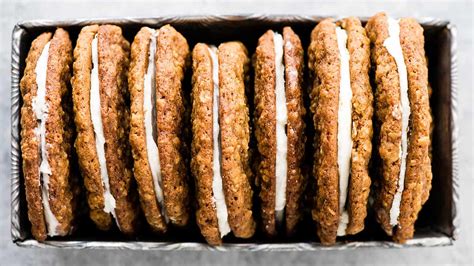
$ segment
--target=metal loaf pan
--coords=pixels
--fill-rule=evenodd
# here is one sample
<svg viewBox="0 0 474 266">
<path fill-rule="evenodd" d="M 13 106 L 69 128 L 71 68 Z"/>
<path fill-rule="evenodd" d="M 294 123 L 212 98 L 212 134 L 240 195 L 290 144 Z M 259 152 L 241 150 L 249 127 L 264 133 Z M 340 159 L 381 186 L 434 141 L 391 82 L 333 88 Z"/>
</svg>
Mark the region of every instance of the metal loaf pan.
<svg viewBox="0 0 474 266">
<path fill-rule="evenodd" d="M 310 32 L 323 17 L 315 16 L 288 16 L 240 15 L 238 16 L 177 16 L 153 18 L 81 19 L 63 21 L 33 20 L 20 22 L 14 27 L 12 35 L 11 134 L 11 232 L 13 242 L 22 247 L 47 247 L 83 249 L 93 248 L 146 250 L 150 249 L 161 250 L 246 250 L 250 251 L 267 250 L 338 250 L 365 247 L 384 247 L 433 246 L 451 245 L 458 234 L 459 222 L 459 190 L 456 114 L 456 30 L 449 22 L 431 18 L 422 18 L 418 19 L 425 29 L 425 47 L 429 65 L 429 80 L 432 87 L 431 105 L 434 118 L 432 156 L 433 181 L 430 197 L 420 213 L 416 226 L 415 238 L 402 245 L 393 243 L 381 230 L 370 213 L 367 219 L 366 230 L 357 236 L 347 237 L 333 246 L 326 247 L 316 242 L 316 237 L 310 217 L 306 217 L 299 234 L 295 238 L 269 240 L 258 234 L 249 240 L 230 239 L 221 247 L 212 247 L 206 244 L 195 225 L 185 230 L 173 230 L 164 236 L 156 236 L 145 231 L 132 239 L 123 237 L 119 232 L 100 232 L 88 221 L 83 222 L 72 236 L 38 242 L 32 238 L 26 212 L 27 208 L 21 166 L 20 137 L 20 109 L 22 102 L 19 88 L 19 84 L 25 65 L 25 60 L 32 40 L 42 32 L 62 27 L 69 31 L 73 45 L 82 26 L 98 23 L 102 24 L 109 23 L 121 26 L 125 36 L 131 43 L 140 27 L 147 26 L 156 28 L 169 23 L 186 37 L 191 48 L 198 42 L 217 43 L 233 40 L 241 40 L 247 47 L 250 54 L 254 52 L 258 38 L 268 29 L 281 30 L 283 26 L 291 26 L 300 37 L 306 50 L 309 43 Z"/>
</svg>

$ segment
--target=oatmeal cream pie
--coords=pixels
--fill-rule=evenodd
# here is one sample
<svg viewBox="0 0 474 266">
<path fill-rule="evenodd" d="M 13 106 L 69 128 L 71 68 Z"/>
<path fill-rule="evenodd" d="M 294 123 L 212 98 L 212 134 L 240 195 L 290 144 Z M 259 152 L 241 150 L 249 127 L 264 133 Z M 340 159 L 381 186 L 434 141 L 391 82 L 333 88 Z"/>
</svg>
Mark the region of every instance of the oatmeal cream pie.
<svg viewBox="0 0 474 266">
<path fill-rule="evenodd" d="M 415 222 L 423 204 L 427 201 L 431 187 L 432 172 L 430 155 L 431 139 L 430 135 L 432 119 L 430 110 L 429 99 L 428 69 L 425 54 L 423 29 L 413 18 L 392 19 L 384 13 L 379 13 L 369 19 L 366 26 L 367 32 L 372 44 L 371 59 L 374 66 L 376 87 L 375 98 L 375 108 L 377 128 L 377 148 L 381 172 L 376 184 L 375 203 L 376 218 L 386 233 L 391 236 L 397 242 L 403 243 L 413 237 Z"/>
<path fill-rule="evenodd" d="M 168 222 L 180 226 L 187 225 L 189 218 L 189 189 L 184 160 L 181 153 L 184 109 L 183 92 L 182 86 L 187 60 L 189 56 L 189 49 L 186 39 L 170 25 L 166 25 L 157 30 L 144 27 L 137 33 L 131 47 L 131 60 L 129 76 L 129 84 L 131 100 L 130 142 L 134 159 L 134 175 L 138 185 L 140 200 L 146 219 L 153 230 L 160 232 L 166 232 Z"/>
<path fill-rule="evenodd" d="M 21 141 L 22 163 L 28 209 L 28 217 L 31 223 L 32 236 L 39 241 L 44 240 L 49 236 L 64 236 L 70 233 L 73 228 L 74 219 L 78 212 L 76 206 L 79 187 L 76 187 L 78 179 L 77 175 L 73 172 L 72 149 L 74 129 L 72 119 L 70 81 L 70 74 L 72 62 L 72 46 L 68 32 L 59 28 L 54 32 L 45 32 L 38 36 L 32 43 L 26 61 L 26 67 L 20 85 L 23 104 L 21 111 Z"/>
<path fill-rule="evenodd" d="M 132 173 L 132 160 L 129 144 L 129 118 L 127 76 L 129 61 L 129 44 L 122 35 L 122 31 L 120 27 L 112 25 L 91 25 L 81 29 L 74 52 L 73 79 L 72 77 L 74 111 L 77 134 L 75 145 L 84 182 L 87 192 L 91 218 L 99 229 L 108 231 L 115 222 L 120 231 L 126 234 L 131 234 L 136 231 L 137 219 L 139 211 L 134 188 Z"/>
<path fill-rule="evenodd" d="M 196 181 L 198 208 L 196 212 L 196 219 L 202 234 L 210 245 L 218 245 L 222 243 L 222 238 L 232 231 L 235 236 L 241 238 L 249 238 L 255 233 L 255 223 L 252 211 L 252 204 L 251 171 L 249 163 L 249 141 L 250 137 L 249 120 L 249 111 L 245 92 L 248 75 L 249 60 L 245 46 L 239 42 L 228 42 L 220 44 L 218 48 L 207 44 L 199 43 L 193 48 L 192 107 L 192 133 L 193 131 L 191 169 Z"/>
<path fill-rule="evenodd" d="M 301 167 L 304 151 L 304 121 L 305 109 L 303 103 L 303 68 L 304 64 L 303 49 L 299 38 L 290 27 L 285 27 L 282 34 L 270 30 L 260 37 L 253 60 L 255 72 L 255 132 L 259 156 L 257 170 L 257 183 L 261 188 L 260 193 L 263 228 L 267 235 L 276 235 L 278 225 L 284 225 L 287 234 L 291 235 L 301 217 L 301 202 L 306 181 L 303 176 Z"/>
<path fill-rule="evenodd" d="M 372 147 L 371 143 L 373 131 L 372 125 L 373 105 L 373 97 L 369 79 L 370 51 L 369 40 L 363 27 L 358 19 L 351 17 L 334 23 L 331 19 L 322 20 L 311 33 L 311 43 L 308 50 L 310 74 L 312 82 L 312 88 L 310 93 L 312 114 L 316 133 L 315 140 L 315 161 L 313 171 L 316 182 L 316 195 L 312 215 L 317 225 L 317 233 L 322 243 L 326 245 L 335 243 L 336 237 L 360 232 L 364 227 L 364 221 L 367 214 L 367 205 L 371 182 L 368 168 Z"/>
</svg>

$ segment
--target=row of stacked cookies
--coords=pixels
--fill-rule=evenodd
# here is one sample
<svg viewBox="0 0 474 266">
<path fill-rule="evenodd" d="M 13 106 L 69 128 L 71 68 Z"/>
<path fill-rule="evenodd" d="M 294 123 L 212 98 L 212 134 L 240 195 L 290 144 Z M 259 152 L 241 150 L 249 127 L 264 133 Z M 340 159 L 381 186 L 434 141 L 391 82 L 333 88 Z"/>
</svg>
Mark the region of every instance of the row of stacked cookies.
<svg viewBox="0 0 474 266">
<path fill-rule="evenodd" d="M 302 216 L 302 207 L 311 208 L 320 241 L 324 244 L 334 244 L 337 236 L 362 232 L 368 208 L 373 207 L 378 221 L 387 234 L 402 243 L 413 237 L 414 225 L 419 211 L 428 198 L 431 184 L 429 88 L 422 27 L 413 19 L 395 20 L 381 12 L 370 19 L 364 29 L 357 17 L 338 20 L 324 19 L 313 29 L 307 53 L 308 59 L 310 109 L 315 131 L 314 141 L 305 137 L 304 74 L 304 50 L 298 35 L 289 27 L 284 27 L 282 34 L 269 30 L 260 37 L 253 59 L 254 82 L 253 99 L 248 99 L 250 61 L 246 47 L 237 41 L 223 43 L 218 46 L 202 43 L 195 44 L 191 54 L 186 39 L 170 25 L 155 29 L 144 27 L 137 33 L 131 46 L 123 36 L 120 27 L 109 25 L 86 26 L 80 32 L 74 52 L 68 33 L 62 29 L 40 35 L 32 43 L 21 84 L 23 103 L 21 114 L 21 144 L 28 211 L 33 236 L 38 240 L 71 234 L 83 184 L 86 190 L 89 216 L 100 230 L 115 228 L 130 236 L 138 231 L 140 212 L 154 231 L 164 234 L 171 225 L 181 227 L 189 225 L 194 209 L 197 223 L 208 244 L 219 245 L 228 233 L 240 238 L 249 238 L 255 234 L 257 214 L 263 230 L 269 236 L 294 233 Z M 306 141 L 313 143 L 313 174 L 305 175 L 303 160 Z M 192 62 L 192 82 L 191 105 L 187 104 L 183 84 L 190 58 Z M 311 206 L 302 206 L 309 178 L 314 180 L 316 189 Z M 371 157 L 378 157 L 377 178 L 368 176 Z M 261 210 L 256 214 L 252 199 L 255 188 L 259 193 Z M 254 121 L 250 121 L 248 100 L 255 104 Z M 253 133 L 258 147 L 253 151 L 248 147 Z M 81 175 L 73 171 L 76 152 Z M 368 201 L 372 182 L 374 202 L 372 206 Z M 191 148 L 186 144 L 186 134 L 192 135 Z M 373 89 L 369 75 L 372 67 L 374 75 Z M 191 129 L 186 127 L 190 112 Z"/>
</svg>

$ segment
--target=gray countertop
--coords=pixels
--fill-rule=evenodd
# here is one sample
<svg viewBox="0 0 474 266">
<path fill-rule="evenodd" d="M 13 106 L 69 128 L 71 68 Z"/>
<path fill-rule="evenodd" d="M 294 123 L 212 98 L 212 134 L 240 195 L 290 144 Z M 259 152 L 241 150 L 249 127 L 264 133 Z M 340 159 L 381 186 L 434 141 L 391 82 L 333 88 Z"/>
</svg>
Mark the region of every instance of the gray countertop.
<svg viewBox="0 0 474 266">
<path fill-rule="evenodd" d="M 0 265 L 28 264 L 41 265 L 103 265 L 107 264 L 140 265 L 182 265 L 186 264 L 207 265 L 290 265 L 345 264 L 473 264 L 473 211 L 472 198 L 474 173 L 473 172 L 473 110 L 472 67 L 473 7 L 471 1 L 352 1 L 348 3 L 341 1 L 322 2 L 316 1 L 272 1 L 255 3 L 250 1 L 234 2 L 206 1 L 183 2 L 179 1 L 147 2 L 124 1 L 93 3 L 89 1 L 54 2 L 46 1 L 12 1 L 0 0 L 0 95 L 5 95 L 4 100 L 0 101 L 0 124 L 6 127 L 0 133 L 0 167 L 2 174 L 0 185 L 3 189 L 0 198 L 0 241 Z M 333 15 L 344 16 L 350 15 L 363 16 L 370 16 L 381 10 L 387 11 L 393 16 L 435 17 L 451 21 L 458 27 L 458 120 L 460 140 L 459 154 L 461 228 L 460 236 L 452 247 L 395 249 L 369 248 L 355 250 L 339 251 L 261 253 L 239 252 L 176 252 L 109 250 L 82 250 L 30 249 L 20 248 L 11 243 L 10 232 L 10 117 L 10 52 L 11 32 L 15 23 L 21 20 L 32 19 L 63 19 L 85 17 L 153 17 L 165 15 L 238 14 L 260 13 L 275 14 Z"/>
</svg>

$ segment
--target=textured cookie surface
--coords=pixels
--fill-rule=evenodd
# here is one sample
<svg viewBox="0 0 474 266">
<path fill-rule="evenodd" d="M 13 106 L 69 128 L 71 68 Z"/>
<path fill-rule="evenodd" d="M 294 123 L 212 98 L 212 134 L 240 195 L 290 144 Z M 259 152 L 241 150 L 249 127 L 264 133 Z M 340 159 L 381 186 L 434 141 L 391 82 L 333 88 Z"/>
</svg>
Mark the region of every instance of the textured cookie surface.
<svg viewBox="0 0 474 266">
<path fill-rule="evenodd" d="M 130 135 L 130 142 L 134 159 L 134 177 L 137 182 L 141 205 L 147 221 L 153 230 L 160 232 L 166 232 L 166 224 L 164 218 L 161 213 L 161 209 L 156 198 L 152 174 L 148 160 L 147 146 L 145 132 L 143 102 L 144 104 L 144 76 L 147 71 L 149 60 L 149 48 L 151 40 L 151 28 L 143 27 L 137 34 L 131 47 L 131 58 L 129 76 L 129 83 L 131 102 Z"/>
<path fill-rule="evenodd" d="M 37 89 L 35 69 L 38 60 L 44 47 L 51 38 L 52 33 L 43 33 L 33 41 L 26 61 L 26 67 L 20 85 L 21 92 L 23 100 L 23 105 L 21 109 L 21 147 L 23 164 L 22 165 L 25 181 L 26 198 L 28 203 L 28 217 L 32 225 L 32 233 L 35 238 L 39 240 L 45 240 L 47 235 L 46 223 L 44 219 L 42 199 L 41 193 L 40 178 L 39 166 L 41 161 L 39 152 L 40 148 L 40 142 L 36 135 L 35 130 L 37 126 L 37 122 L 35 114 L 32 108 L 32 100 L 36 95 Z"/>
<path fill-rule="evenodd" d="M 134 232 L 138 210 L 136 204 L 136 198 L 135 191 L 132 187 L 132 163 L 128 137 L 129 131 L 129 108 L 126 101 L 129 97 L 128 93 L 127 80 L 129 61 L 129 44 L 123 37 L 120 27 L 109 25 L 99 26 L 98 35 L 99 70 L 99 82 L 101 89 L 101 110 L 104 134 L 106 140 L 105 153 L 108 174 L 112 194 L 116 201 L 116 210 L 117 218 L 121 231 L 129 234 Z"/>
<path fill-rule="evenodd" d="M 287 135 L 288 139 L 287 160 L 288 167 L 287 172 L 286 203 L 285 213 L 286 219 L 286 232 L 289 236 L 294 232 L 298 222 L 301 220 L 302 214 L 301 205 L 306 182 L 301 169 L 304 152 L 305 139 L 304 132 L 305 125 L 303 119 L 306 113 L 303 102 L 303 80 L 304 58 L 304 53 L 300 39 L 289 26 L 283 29 L 284 51 L 285 77 L 285 90 L 287 101 Z"/>
<path fill-rule="evenodd" d="M 346 234 L 355 234 L 363 230 L 365 217 L 367 216 L 367 203 L 370 190 L 371 181 L 368 167 L 372 149 L 372 141 L 373 129 L 372 125 L 373 107 L 373 96 L 369 79 L 370 57 L 370 42 L 365 31 L 360 22 L 357 18 L 351 17 L 342 20 L 339 24 L 347 33 L 347 47 L 350 57 L 350 73 L 352 96 L 352 137 L 351 172 L 348 191 L 348 205 L 349 223 L 346 230 Z"/>
<path fill-rule="evenodd" d="M 214 245 L 218 245 L 222 243 L 219 230 L 215 204 L 213 194 L 213 129 L 213 81 L 212 77 L 213 73 L 213 64 L 206 44 L 198 43 L 194 48 L 192 53 L 193 67 L 193 76 L 192 81 L 193 85 L 192 96 L 192 115 L 191 113 L 193 138 L 192 145 L 192 150 L 191 169 L 196 181 L 196 186 L 198 206 L 196 214 L 197 223 L 200 229 L 201 233 L 209 244 Z"/>
<path fill-rule="evenodd" d="M 310 93 L 311 101 L 311 108 L 316 133 L 315 142 L 315 162 L 313 167 L 314 175 L 316 179 L 316 190 L 315 207 L 312 212 L 313 219 L 316 221 L 318 236 L 323 244 L 330 244 L 335 243 L 340 214 L 339 205 L 339 182 L 337 158 L 338 103 L 339 99 L 340 69 L 340 62 L 336 34 L 335 30 L 336 26 L 329 18 L 320 22 L 311 33 L 311 43 L 308 50 L 309 62 L 309 67 L 313 77 L 313 85 Z"/>
<path fill-rule="evenodd" d="M 415 222 L 423 204 L 428 200 L 432 179 L 430 149 L 431 145 L 431 128 L 432 120 L 429 102 L 428 73 L 426 58 L 424 48 L 424 42 L 423 29 L 413 18 L 404 18 L 400 20 L 400 37 L 404 56 L 407 68 L 411 115 L 409 141 L 407 161 L 407 167 L 405 179 L 405 188 L 402 196 L 402 200 L 400 210 L 399 224 L 394 237 L 395 241 L 403 243 L 408 239 L 413 238 Z"/>
<path fill-rule="evenodd" d="M 182 84 L 186 66 L 189 55 L 189 48 L 186 39 L 170 25 L 161 27 L 157 42 L 155 61 L 156 65 L 156 85 L 157 89 L 156 94 L 157 101 L 156 105 L 157 115 L 158 141 L 157 143 L 160 156 L 160 162 L 166 213 L 172 223 L 179 226 L 183 226 L 187 224 L 189 219 L 189 190 L 186 166 L 182 153 L 184 148 L 183 133 L 183 118 L 185 114 L 185 109 Z"/>
<path fill-rule="evenodd" d="M 219 120 L 221 131 L 222 163 L 222 173 L 224 192 L 229 215 L 229 224 L 235 236 L 242 238 L 249 238 L 255 233 L 255 223 L 252 212 L 252 189 L 250 183 L 252 179 L 252 174 L 249 163 L 249 140 L 250 136 L 249 121 L 249 113 L 245 91 L 245 84 L 248 77 L 247 73 L 249 65 L 249 60 L 247 55 L 247 51 L 243 44 L 239 42 L 228 42 L 220 45 L 218 54 L 219 60 L 219 82 L 220 86 L 219 109 Z"/>
<path fill-rule="evenodd" d="M 72 151 L 71 146 L 73 128 L 69 123 L 70 111 L 68 107 L 70 68 L 72 61 L 72 46 L 67 32 L 59 28 L 52 37 L 50 33 L 43 33 L 33 41 L 26 62 L 25 72 L 20 84 L 23 101 L 23 105 L 21 109 L 21 144 L 26 193 L 28 205 L 28 216 L 32 225 L 32 235 L 39 240 L 46 239 L 47 231 L 43 211 L 39 167 L 41 160 L 39 139 L 35 132 L 38 125 L 35 114 L 32 108 L 32 102 L 37 93 L 37 88 L 35 68 L 38 60 L 46 44 L 50 41 L 49 54 L 47 65 L 46 88 L 46 102 L 48 106 L 48 118 L 46 122 L 46 138 L 48 157 L 51 173 L 49 177 L 49 203 L 53 214 L 59 223 L 56 230 L 59 235 L 66 235 L 71 231 L 75 210 L 74 195 L 75 175 L 71 175 L 70 163 Z"/>
<path fill-rule="evenodd" d="M 383 42 L 389 37 L 387 16 L 379 14 L 370 19 L 366 26 L 367 32 L 373 46 L 371 53 L 372 63 L 375 68 L 375 80 L 376 84 L 375 101 L 378 135 L 377 143 L 378 154 L 381 160 L 381 169 L 382 179 L 376 179 L 375 183 L 377 190 L 375 205 L 377 219 L 387 234 L 392 235 L 392 228 L 390 224 L 390 210 L 397 187 L 400 169 L 400 162 L 399 158 L 401 141 L 401 116 L 399 108 L 400 102 L 400 84 L 396 62 L 383 45 Z"/>
<path fill-rule="evenodd" d="M 274 32 L 270 30 L 260 37 L 256 50 L 254 63 L 255 75 L 255 133 L 260 158 L 256 174 L 261 188 L 260 194 L 261 204 L 261 213 L 264 231 L 270 235 L 276 235 L 275 222 L 275 204 L 276 182 L 275 170 L 276 162 L 276 99 L 275 95 L 276 75 L 274 37 Z"/>
<path fill-rule="evenodd" d="M 403 243 L 408 239 L 413 237 L 414 225 L 421 207 L 428 198 L 432 178 L 429 148 L 431 144 L 430 135 L 431 120 L 428 91 L 427 64 L 425 59 L 423 29 L 414 19 L 401 19 L 399 23 L 400 27 L 400 41 L 407 69 L 408 91 L 411 113 L 409 127 L 407 166 L 405 177 L 405 183 L 401 203 L 397 229 L 393 232 L 390 223 L 390 211 L 398 185 L 400 166 L 399 149 L 401 142 L 400 85 L 397 67 L 394 59 L 383 45 L 384 40 L 389 36 L 388 29 L 387 16 L 383 13 L 379 13 L 369 20 L 366 28 L 373 47 L 371 51 L 371 60 L 375 67 L 376 92 L 375 97 L 378 134 L 378 154 L 381 160 L 382 176 L 377 179 L 375 206 L 377 219 L 388 235 L 394 234 L 395 241 Z"/>
</svg>

